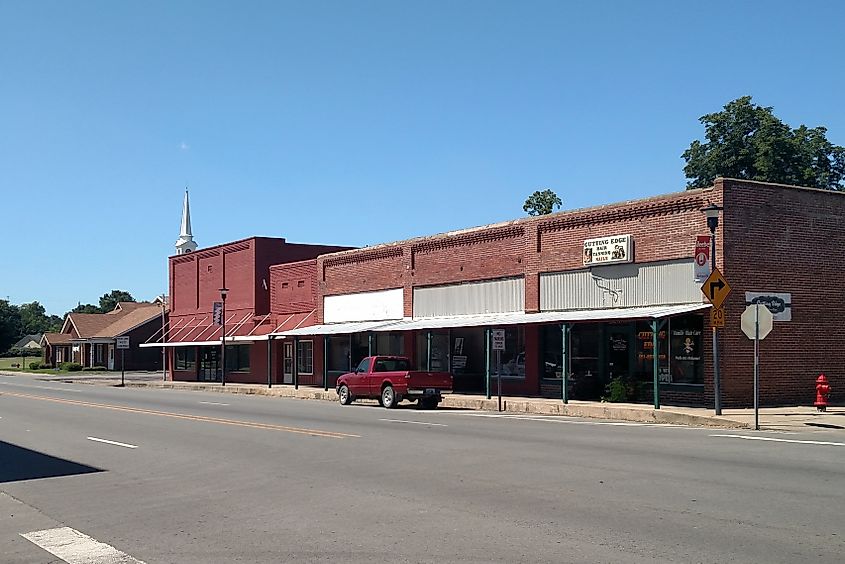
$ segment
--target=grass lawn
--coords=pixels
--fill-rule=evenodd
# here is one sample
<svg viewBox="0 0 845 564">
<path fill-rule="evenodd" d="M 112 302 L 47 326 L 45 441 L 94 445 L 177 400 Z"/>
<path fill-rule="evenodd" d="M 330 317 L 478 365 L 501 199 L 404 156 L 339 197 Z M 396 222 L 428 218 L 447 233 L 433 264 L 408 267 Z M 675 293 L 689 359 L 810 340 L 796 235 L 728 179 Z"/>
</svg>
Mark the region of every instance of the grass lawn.
<svg viewBox="0 0 845 564">
<path fill-rule="evenodd" d="M 41 356 L 31 357 L 33 356 L 23 357 L 23 362 L 22 357 L 0 358 L 0 369 L 11 369 L 16 370 L 19 368 L 12 368 L 12 364 L 18 364 L 22 363 L 21 368 L 28 368 L 29 362 L 41 362 Z"/>
</svg>

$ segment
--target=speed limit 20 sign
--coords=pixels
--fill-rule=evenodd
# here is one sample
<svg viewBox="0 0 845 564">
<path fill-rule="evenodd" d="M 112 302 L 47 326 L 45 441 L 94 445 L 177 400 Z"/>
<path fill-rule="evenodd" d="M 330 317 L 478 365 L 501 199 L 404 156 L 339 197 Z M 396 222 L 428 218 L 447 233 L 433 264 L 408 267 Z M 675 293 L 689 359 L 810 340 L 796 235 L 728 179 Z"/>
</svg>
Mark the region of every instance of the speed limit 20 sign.
<svg viewBox="0 0 845 564">
<path fill-rule="evenodd" d="M 714 307 L 711 310 L 711 327 L 725 327 L 725 310 L 723 306 L 718 308 Z"/>
</svg>

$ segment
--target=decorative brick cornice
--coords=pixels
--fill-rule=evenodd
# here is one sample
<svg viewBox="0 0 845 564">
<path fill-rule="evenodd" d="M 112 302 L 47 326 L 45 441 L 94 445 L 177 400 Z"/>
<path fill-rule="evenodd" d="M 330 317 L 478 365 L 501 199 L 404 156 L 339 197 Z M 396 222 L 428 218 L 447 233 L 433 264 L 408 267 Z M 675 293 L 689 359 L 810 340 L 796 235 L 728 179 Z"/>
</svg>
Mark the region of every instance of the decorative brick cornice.
<svg viewBox="0 0 845 564">
<path fill-rule="evenodd" d="M 323 261 L 323 269 L 350 264 L 361 263 L 398 257 L 402 257 L 404 253 L 403 247 L 388 247 L 368 250 L 366 249 L 345 254 L 327 257 Z"/>
<path fill-rule="evenodd" d="M 508 226 L 501 228 L 495 228 L 484 230 L 451 235 L 447 234 L 418 242 L 413 244 L 411 249 L 413 254 L 419 254 L 452 248 L 502 240 L 523 237 L 526 229 L 522 226 Z"/>
<path fill-rule="evenodd" d="M 701 209 L 706 203 L 702 196 L 697 195 L 661 201 L 649 201 L 634 205 L 624 205 L 602 208 L 583 213 L 559 217 L 538 223 L 538 232 L 550 232 L 576 228 L 591 225 L 631 220 L 648 217 L 666 216 Z"/>
</svg>

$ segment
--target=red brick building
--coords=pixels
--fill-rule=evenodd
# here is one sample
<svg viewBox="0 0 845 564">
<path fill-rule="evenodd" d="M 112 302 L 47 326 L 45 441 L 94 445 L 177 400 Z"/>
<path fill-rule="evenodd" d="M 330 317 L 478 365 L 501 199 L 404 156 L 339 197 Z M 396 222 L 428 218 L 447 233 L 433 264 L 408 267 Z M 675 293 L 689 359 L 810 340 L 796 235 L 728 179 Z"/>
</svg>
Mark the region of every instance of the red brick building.
<svg viewBox="0 0 845 564">
<path fill-rule="evenodd" d="M 568 373 L 568 398 L 600 399 L 613 381 L 623 385 L 624 394 L 639 401 L 652 401 L 655 381 L 654 330 L 658 348 L 656 377 L 662 402 L 710 405 L 714 404 L 710 312 L 695 276 L 694 256 L 697 236 L 710 234 L 702 209 L 710 203 L 723 207 L 717 233 L 717 264 L 733 288 L 725 304 L 727 326 L 719 331 L 723 406 L 746 406 L 752 403 L 753 343 L 740 331 L 739 317 L 748 302 L 763 298 L 777 313 L 772 333 L 761 344 L 761 403 L 766 404 L 812 403 L 814 378 L 822 371 L 832 380 L 835 399 L 845 399 L 845 355 L 841 325 L 833 316 L 844 302 L 837 283 L 843 252 L 841 228 L 845 215 L 845 195 L 836 192 L 718 178 L 713 187 L 580 210 L 575 210 L 320 256 L 316 261 L 318 288 L 315 325 L 281 333 L 285 337 L 324 343 L 328 382 L 369 353 L 406 354 L 421 368 L 451 370 L 457 391 L 485 392 L 489 375 L 498 373 L 487 329 L 506 329 L 506 350 L 502 354 L 503 387 L 506 394 L 562 396 L 561 376 Z M 312 371 L 322 371 L 323 359 L 317 356 Z"/>
<path fill-rule="evenodd" d="M 710 306 L 699 289 L 710 268 L 695 265 L 697 239 L 710 233 L 702 208 L 712 204 L 723 208 L 716 233 L 717 265 L 734 290 L 725 301 L 726 327 L 718 330 L 723 406 L 749 406 L 752 402 L 753 344 L 740 330 L 739 316 L 750 301 L 763 301 L 776 314 L 773 332 L 761 343 L 761 400 L 764 405 L 812 403 L 814 380 L 821 371 L 831 379 L 835 400 L 845 400 L 845 355 L 841 325 L 834 315 L 844 303 L 836 278 L 843 258 L 841 226 L 845 217 L 845 193 L 718 178 L 713 187 L 507 222 L 358 249 L 289 244 L 280 239 L 252 238 L 169 258 L 172 308 L 166 339 L 174 379 L 219 379 L 220 327 L 212 324 L 212 309 L 222 286 L 230 288 L 226 306 L 227 380 L 333 386 L 336 378 L 370 354 L 404 354 L 419 368 L 451 371 L 457 392 L 484 393 L 500 373 L 505 394 L 562 397 L 566 376 L 566 398 L 596 400 L 613 393 L 634 401 L 652 403 L 656 381 L 660 402 L 711 406 L 715 403 Z M 491 345 L 493 330 L 504 330 L 505 346 L 499 367 Z"/>
<path fill-rule="evenodd" d="M 221 381 L 222 375 L 222 336 L 225 330 L 226 350 L 226 382 L 268 382 L 268 366 L 273 375 L 271 382 L 281 383 L 286 380 L 280 367 L 291 366 L 293 351 L 286 357 L 280 355 L 278 345 L 274 346 L 273 355 L 268 355 L 269 334 L 316 323 L 314 258 L 321 254 L 341 250 L 349 247 L 287 243 L 283 238 L 253 237 L 230 243 L 183 253 L 169 258 L 170 313 L 162 344 L 161 332 L 145 344 L 145 348 L 164 346 L 167 352 L 168 373 L 173 380 Z M 224 323 L 218 325 L 213 318 L 215 302 L 222 302 L 221 288 L 227 288 Z M 311 355 L 312 351 L 302 349 L 300 356 Z M 287 371 L 287 380 L 292 382 L 292 373 Z M 311 263 L 300 263 L 304 259 L 311 259 Z"/>
</svg>

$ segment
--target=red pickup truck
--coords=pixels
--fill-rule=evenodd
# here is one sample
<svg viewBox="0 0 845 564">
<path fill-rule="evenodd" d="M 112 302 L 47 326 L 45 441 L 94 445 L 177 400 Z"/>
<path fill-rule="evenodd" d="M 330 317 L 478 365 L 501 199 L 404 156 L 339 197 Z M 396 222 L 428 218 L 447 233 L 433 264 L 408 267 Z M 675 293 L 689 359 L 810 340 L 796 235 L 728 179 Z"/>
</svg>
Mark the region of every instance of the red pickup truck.
<svg viewBox="0 0 845 564">
<path fill-rule="evenodd" d="M 363 359 L 354 371 L 343 375 L 338 378 L 336 390 L 341 404 L 346 405 L 359 398 L 377 398 L 380 404 L 387 408 L 394 408 L 402 399 L 417 400 L 420 407 L 427 409 L 434 409 L 442 399 L 442 394 L 452 392 L 452 374 L 443 372 L 411 371 L 409 358 L 395 356 L 371 356 Z"/>
</svg>

